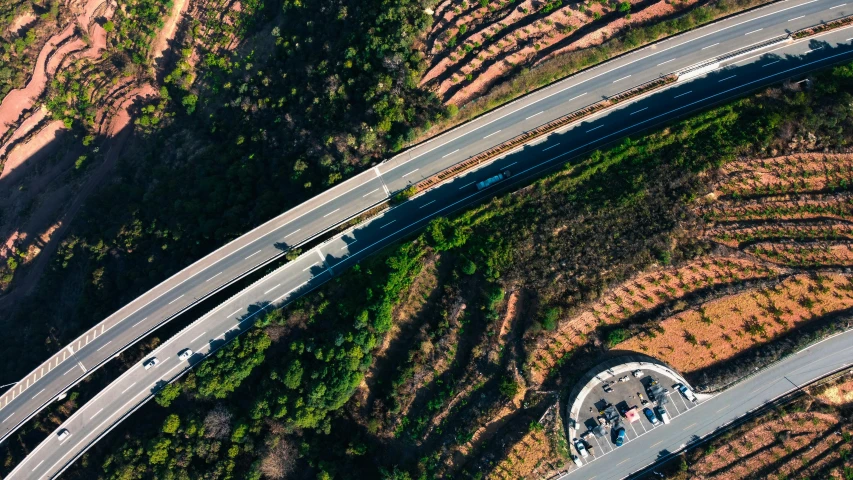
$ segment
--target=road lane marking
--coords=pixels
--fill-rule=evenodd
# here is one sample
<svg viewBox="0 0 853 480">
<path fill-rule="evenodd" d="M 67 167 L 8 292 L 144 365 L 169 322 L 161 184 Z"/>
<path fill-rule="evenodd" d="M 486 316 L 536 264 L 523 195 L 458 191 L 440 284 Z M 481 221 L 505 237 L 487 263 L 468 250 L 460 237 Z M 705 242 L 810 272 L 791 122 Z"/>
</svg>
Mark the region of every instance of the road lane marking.
<svg viewBox="0 0 853 480">
<path fill-rule="evenodd" d="M 822 46 L 818 46 L 818 47 L 808 49 L 805 53 L 809 53 L 814 51 L 819 50 L 823 48 Z"/>
<path fill-rule="evenodd" d="M 415 169 L 403 175 L 401 178 L 404 178 L 414 173 L 420 169 L 418 168 Z"/>
<path fill-rule="evenodd" d="M 14 414 L 14 412 L 8 416 L 1 422 L 0 423 L 4 423 L 11 418 Z"/>
<path fill-rule="evenodd" d="M 31 397 L 31 399 L 34 399 L 39 395 L 45 391 L 45 389 L 43 389 Z"/>
<path fill-rule="evenodd" d="M 498 130 L 494 132 L 482 138 L 484 139 L 488 138 L 502 131 L 503 130 Z"/>
<path fill-rule="evenodd" d="M 714 44 L 701 48 L 703 49 L 700 50 L 704 50 L 710 48 L 711 48 L 720 44 L 719 42 Z"/>
<path fill-rule="evenodd" d="M 170 302 L 169 301 L 169 305 L 170 305 L 174 303 L 180 299 L 184 297 L 184 294 L 181 295 Z"/>
<path fill-rule="evenodd" d="M 123 390 L 121 393 L 122 394 L 126 393 L 129 389 L 136 385 L 137 382 L 133 382 L 133 383 Z"/>
<path fill-rule="evenodd" d="M 519 162 L 514 162 L 510 164 L 504 166 L 503 168 L 507 168 L 512 166 L 518 163 Z"/>
<path fill-rule="evenodd" d="M 307 267 L 303 269 L 303 272 L 308 270 L 317 265 L 318 265 L 319 262 L 315 262 L 313 263 Z"/>
<path fill-rule="evenodd" d="M 846 3 L 842 3 L 844 4 L 835 5 L 837 6 L 830 7 L 830 10 L 833 9 L 842 7 L 846 5 Z"/>
<path fill-rule="evenodd" d="M 600 125 L 600 126 L 592 128 L 593 129 L 587 130 L 587 133 L 589 133 L 593 131 L 603 127 L 605 125 Z"/>
<path fill-rule="evenodd" d="M 208 332 L 205 331 L 193 338 L 190 342 L 191 343 L 193 342 Z"/>
<path fill-rule="evenodd" d="M 462 189 L 468 186 L 472 185 L 477 182 L 476 180 L 459 187 L 459 189 Z"/>
<path fill-rule="evenodd" d="M 146 317 L 144 318 L 138 322 L 133 325 L 132 328 L 136 327 L 137 326 L 146 320 L 149 317 Z"/>
<path fill-rule="evenodd" d="M 574 97 L 570 98 L 569 101 L 571 101 L 581 97 L 587 94 L 587 92 L 586 92 L 584 93 L 583 93 Z"/>
<path fill-rule="evenodd" d="M 615 84 L 616 83 L 622 80 L 624 80 L 630 77 L 631 77 L 631 75 L 627 75 L 629 76 L 626 76 L 612 82 L 613 83 Z"/>
<path fill-rule="evenodd" d="M 384 228 L 394 223 L 395 221 L 396 223 L 396 220 L 392 220 L 392 221 L 380 227 L 380 229 Z"/>
<path fill-rule="evenodd" d="M 335 213 L 341 209 L 339 208 L 336 209 L 324 215 L 323 214 L 323 218 L 325 218 Z"/>
<path fill-rule="evenodd" d="M 433 200 L 419 207 L 419 209 L 421 209 L 433 203 L 435 203 L 436 200 Z"/>
<path fill-rule="evenodd" d="M 652 448 L 664 442 L 666 440 L 662 440 L 650 446 L 649 448 Z"/>
<path fill-rule="evenodd" d="M 616 465 L 617 466 L 621 465 L 626 462 L 630 460 L 630 458 L 626 458 L 626 459 Z"/>
<path fill-rule="evenodd" d="M 805 17 L 805 15 L 801 15 L 803 16 L 796 17 L 788 20 L 788 22 L 794 21 Z"/>
<path fill-rule="evenodd" d="M 780 62 L 782 60 L 777 60 L 766 64 L 761 67 L 763 68 Z"/>
<path fill-rule="evenodd" d="M 73 367 L 64 373 L 63 376 L 64 376 L 76 369 L 76 365 L 75 367 Z"/>
<path fill-rule="evenodd" d="M 347 244 L 342 247 L 341 246 L 341 250 L 345 249 L 349 247 L 358 241 L 359 240 L 353 240 L 353 241 L 348 244 Z"/>
<path fill-rule="evenodd" d="M 747 36 L 751 34 L 756 33 L 763 30 L 763 28 L 759 28 L 759 29 L 751 31 L 745 34 L 744 36 Z"/>
<path fill-rule="evenodd" d="M 100 351 L 101 350 L 111 343 L 112 341 L 113 340 L 109 341 L 102 346 L 97 349 L 96 351 Z"/>
<path fill-rule="evenodd" d="M 728 403 L 727 405 L 721 408 L 714 413 L 718 413 L 724 410 L 729 407 Z"/>
<path fill-rule="evenodd" d="M 537 113 L 526 118 L 525 120 L 528 120 L 541 114 L 545 112 L 543 111 L 541 111 Z"/>
<path fill-rule="evenodd" d="M 447 154 L 442 157 L 443 158 L 445 158 L 459 151 L 459 149 L 458 149 L 454 150 L 454 151 Z"/>
<path fill-rule="evenodd" d="M 366 197 L 376 192 L 382 188 L 380 187 L 373 190 L 362 196 L 362 198 Z"/>
<path fill-rule="evenodd" d="M 648 107 L 645 107 L 641 109 L 633 112 L 629 115 L 633 115 L 641 112 L 648 109 Z"/>
<path fill-rule="evenodd" d="M 35 468 L 34 467 L 32 471 L 34 471 L 43 463 L 44 463 L 45 460 L 43 460 L 37 464 Z"/>
<path fill-rule="evenodd" d="M 264 296 L 265 295 L 269 293 L 279 287 L 282 284 L 278 284 L 268 290 L 264 292 Z M 307 267 L 310 268 L 312 267 Z M 316 265 L 315 263 L 314 265 Z"/>
<path fill-rule="evenodd" d="M 560 145 L 560 143 L 558 143 L 554 145 L 546 148 L 542 150 L 544 152 L 548 150 L 552 149 Z"/>
<path fill-rule="evenodd" d="M 243 309 L 241 308 L 228 315 L 228 317 L 230 317 L 242 311 Z"/>
<path fill-rule="evenodd" d="M 212 280 L 223 273 L 222 271 L 209 278 L 209 279 L 205 281 L 208 282 Z"/>
<path fill-rule="evenodd" d="M 101 408 L 94 414 L 90 417 L 90 421 L 92 419 L 104 410 L 104 408 Z"/>
<path fill-rule="evenodd" d="M 733 75 L 729 77 L 727 77 L 718 81 L 718 83 L 731 79 L 736 77 L 738 75 Z"/>
<path fill-rule="evenodd" d="M 688 95 L 689 94 L 693 92 L 691 91 L 689 91 L 678 95 L 672 98 L 678 98 L 682 96 Z"/>
<path fill-rule="evenodd" d="M 687 426 L 688 427 L 683 428 L 683 431 L 685 431 L 694 426 L 698 424 L 697 423 L 693 423 Z"/>
<path fill-rule="evenodd" d="M 244 258 L 247 260 L 252 257 L 260 253 L 261 253 L 262 250 L 258 250 L 258 251 Z"/>
<path fill-rule="evenodd" d="M 175 369 L 184 366 L 181 364 L 179 364 L 177 365 L 168 371 L 166 373 L 162 378 L 166 381 L 165 377 L 169 375 Z"/>
<path fill-rule="evenodd" d="M 657 66 L 660 66 L 673 61 L 677 59 L 675 58 L 668 60 L 664 62 L 658 64 Z"/>
<path fill-rule="evenodd" d="M 284 239 L 288 238 L 288 237 L 293 235 L 302 230 L 300 229 L 298 229 L 283 237 Z"/>
</svg>

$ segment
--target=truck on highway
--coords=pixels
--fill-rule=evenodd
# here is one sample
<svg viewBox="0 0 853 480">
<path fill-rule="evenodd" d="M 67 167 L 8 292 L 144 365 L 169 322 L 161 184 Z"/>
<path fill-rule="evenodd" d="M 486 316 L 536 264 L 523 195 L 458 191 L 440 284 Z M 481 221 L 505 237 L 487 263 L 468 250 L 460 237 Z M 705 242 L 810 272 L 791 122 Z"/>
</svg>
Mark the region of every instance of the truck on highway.
<svg viewBox="0 0 853 480">
<path fill-rule="evenodd" d="M 478 190 L 482 190 L 486 188 L 511 176 L 511 172 L 509 170 L 505 170 L 499 174 L 488 178 L 484 180 L 477 183 L 476 186 Z"/>
</svg>

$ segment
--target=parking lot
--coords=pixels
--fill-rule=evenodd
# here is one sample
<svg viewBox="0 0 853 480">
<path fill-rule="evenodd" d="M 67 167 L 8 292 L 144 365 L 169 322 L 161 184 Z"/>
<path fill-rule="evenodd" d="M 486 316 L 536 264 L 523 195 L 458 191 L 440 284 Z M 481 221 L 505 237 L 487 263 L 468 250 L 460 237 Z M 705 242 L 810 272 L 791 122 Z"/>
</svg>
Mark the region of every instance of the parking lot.
<svg viewBox="0 0 853 480">
<path fill-rule="evenodd" d="M 653 382 L 657 380 L 660 386 L 668 391 L 664 394 L 669 400 L 662 405 L 671 421 L 697 405 L 685 398 L 673 385 L 672 380 L 657 373 L 646 370 L 638 370 L 643 373 L 639 378 L 631 374 L 627 374 L 611 377 L 600 383 L 587 396 L 581 407 L 580 424 L 577 431 L 585 444 L 590 455 L 582 460 L 584 464 L 595 460 L 617 449 L 615 442 L 617 428 L 607 427 L 605 436 L 596 436 L 591 430 L 600 424 L 598 419 L 607 406 L 612 405 L 620 413 L 618 421 L 626 430 L 625 443 L 635 441 L 651 430 L 657 428 L 678 428 L 671 425 L 665 425 L 657 415 L 658 423 L 654 425 L 643 413 L 644 408 L 654 409 L 657 404 L 648 398 L 647 387 Z M 639 418 L 632 422 L 627 420 L 622 414 L 636 405 Z M 576 446 L 572 453 L 578 453 Z M 576 444 L 573 438 L 572 445 Z"/>
</svg>

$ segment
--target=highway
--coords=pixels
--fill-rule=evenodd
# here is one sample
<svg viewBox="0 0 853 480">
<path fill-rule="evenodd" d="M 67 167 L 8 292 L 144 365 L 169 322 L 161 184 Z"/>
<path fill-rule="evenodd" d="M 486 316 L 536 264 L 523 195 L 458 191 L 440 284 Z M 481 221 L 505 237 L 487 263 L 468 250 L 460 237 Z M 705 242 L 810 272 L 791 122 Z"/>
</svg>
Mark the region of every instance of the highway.
<svg viewBox="0 0 853 480">
<path fill-rule="evenodd" d="M 853 58 L 853 29 L 839 29 L 810 40 L 784 44 L 771 51 L 734 59 L 721 70 L 674 86 L 601 114 L 596 117 L 505 155 L 492 163 L 441 185 L 388 211 L 376 218 L 333 238 L 266 276 L 193 323 L 152 352 L 161 363 L 148 371 L 136 364 L 70 417 L 60 428 L 68 429 L 72 435 L 60 442 L 53 433 L 18 465 L 8 478 L 51 478 L 63 470 L 105 433 L 143 404 L 163 385 L 177 378 L 206 355 L 251 326 L 258 314 L 271 306 L 280 306 L 315 288 L 364 257 L 423 226 L 434 217 L 447 214 L 500 192 L 510 190 L 582 153 L 613 140 L 782 79 Z M 472 183 L 505 169 L 512 169 L 513 177 L 484 191 L 478 191 Z M 197 353 L 188 361 L 179 361 L 176 354 L 186 347 Z M 763 381 L 776 385 L 780 380 L 771 373 L 760 375 Z M 836 356 L 838 351 L 823 349 L 818 351 Z M 404 171 L 415 166 L 406 164 Z M 605 466 L 614 462 L 598 462 Z M 486 130 L 477 135 L 489 135 Z"/>
<path fill-rule="evenodd" d="M 0 442 L 54 399 L 131 345 L 198 302 L 285 254 L 286 250 L 299 246 L 388 198 L 390 194 L 528 130 L 614 94 L 677 70 L 749 45 L 764 42 L 787 32 L 853 13 L 853 8 L 831 0 L 786 0 L 666 40 L 611 61 L 549 86 L 415 147 L 328 190 L 238 238 L 182 270 L 84 332 L 68 345 L 58 351 L 0 396 Z M 632 120 L 647 117 L 650 112 L 627 112 Z M 740 80 L 733 77 L 720 86 L 737 85 Z M 6 358 L 10 372 L 17 359 Z M 0 378 L 0 384 L 15 381 L 10 378 Z M 690 98 L 685 94 L 678 103 Z"/>
<path fill-rule="evenodd" d="M 634 428 L 638 434 L 631 435 L 624 445 L 617 448 L 608 440 L 593 442 L 595 455 L 588 458 L 582 467 L 571 466 L 571 470 L 558 480 L 612 480 L 621 479 L 640 471 L 653 462 L 667 459 L 683 450 L 685 446 L 712 433 L 757 408 L 806 384 L 853 364 L 853 331 L 848 331 L 806 349 L 747 379 L 727 390 L 695 405 L 685 400 L 678 394 L 671 395 L 671 403 L 666 407 L 673 419 L 669 425 L 652 426 L 644 421 Z"/>
</svg>

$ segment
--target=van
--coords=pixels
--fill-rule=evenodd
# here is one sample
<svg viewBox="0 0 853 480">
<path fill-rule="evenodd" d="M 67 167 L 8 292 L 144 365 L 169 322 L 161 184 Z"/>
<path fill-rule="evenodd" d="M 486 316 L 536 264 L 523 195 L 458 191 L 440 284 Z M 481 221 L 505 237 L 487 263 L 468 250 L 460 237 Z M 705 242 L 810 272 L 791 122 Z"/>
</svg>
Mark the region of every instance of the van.
<svg viewBox="0 0 853 480">
<path fill-rule="evenodd" d="M 656 414 L 660 417 L 661 421 L 665 424 L 669 424 L 670 422 L 670 418 L 665 409 L 661 406 L 658 406 L 654 409 Z"/>
</svg>

